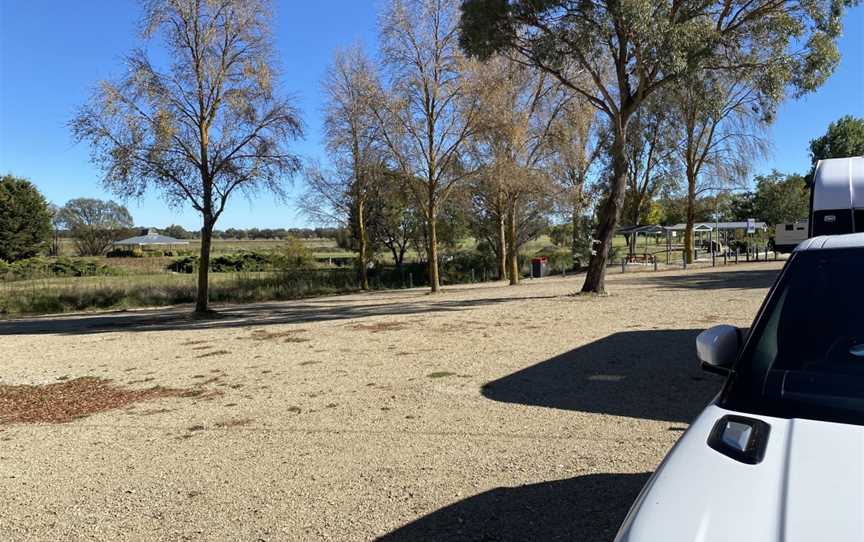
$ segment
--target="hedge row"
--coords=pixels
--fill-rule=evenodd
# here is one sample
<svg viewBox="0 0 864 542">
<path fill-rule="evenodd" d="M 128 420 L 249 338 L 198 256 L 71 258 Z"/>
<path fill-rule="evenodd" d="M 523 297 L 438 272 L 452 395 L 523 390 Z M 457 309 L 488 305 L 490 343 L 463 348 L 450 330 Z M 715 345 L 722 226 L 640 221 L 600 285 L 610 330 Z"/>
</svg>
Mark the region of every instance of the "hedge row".
<svg viewBox="0 0 864 542">
<path fill-rule="evenodd" d="M 49 259 L 36 257 L 8 263 L 0 260 L 0 280 L 25 280 L 38 278 L 69 277 L 109 276 L 122 274 L 122 270 L 102 264 L 95 260 L 83 258 L 65 258 Z"/>
</svg>

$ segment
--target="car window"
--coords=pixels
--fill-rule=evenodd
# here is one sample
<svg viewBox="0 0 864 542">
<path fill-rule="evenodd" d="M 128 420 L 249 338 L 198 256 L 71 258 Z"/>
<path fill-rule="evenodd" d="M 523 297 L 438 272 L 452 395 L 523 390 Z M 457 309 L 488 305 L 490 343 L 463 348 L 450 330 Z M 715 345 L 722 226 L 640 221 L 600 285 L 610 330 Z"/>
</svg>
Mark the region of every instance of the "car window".
<svg viewBox="0 0 864 542">
<path fill-rule="evenodd" d="M 864 252 L 860 249 L 801 251 L 790 262 L 760 318 L 738 363 L 730 387 L 729 400 L 748 403 L 751 409 L 763 407 L 776 414 L 818 416 L 856 412 L 864 416 L 864 310 L 864 281 L 860 272 L 864 267 Z"/>
</svg>

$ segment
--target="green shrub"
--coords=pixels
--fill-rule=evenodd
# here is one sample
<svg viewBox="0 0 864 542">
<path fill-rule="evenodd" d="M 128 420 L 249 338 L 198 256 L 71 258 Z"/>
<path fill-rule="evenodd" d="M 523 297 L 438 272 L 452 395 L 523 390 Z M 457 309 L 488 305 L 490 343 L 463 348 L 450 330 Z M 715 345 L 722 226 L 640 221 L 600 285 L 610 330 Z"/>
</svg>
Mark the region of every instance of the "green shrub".
<svg viewBox="0 0 864 542">
<path fill-rule="evenodd" d="M 573 257 L 570 251 L 557 251 L 546 255 L 547 259 L 547 264 L 550 273 L 554 274 L 561 273 L 561 269 L 570 270 L 574 267 Z"/>
<path fill-rule="evenodd" d="M 494 273 L 496 266 L 494 255 L 490 252 L 481 252 L 474 250 L 467 250 L 451 254 L 443 259 L 441 267 L 442 276 L 448 284 L 463 283 L 467 283 L 472 281 L 480 281 L 485 273 L 490 275 Z"/>
<path fill-rule="evenodd" d="M 63 257 L 55 259 L 37 257 L 17 261 L 10 264 L 3 263 L 0 267 L 0 280 L 25 280 L 42 278 L 67 277 L 109 276 L 122 274 L 120 270 L 100 263 L 96 260 L 83 258 L 69 258 Z"/>
<path fill-rule="evenodd" d="M 209 267 L 211 272 L 225 273 L 234 272 L 248 272 L 277 271 L 293 269 L 306 269 L 315 267 L 315 261 L 311 253 L 304 249 L 301 251 L 286 250 L 272 253 L 244 252 L 225 254 L 211 257 Z M 176 259 L 166 266 L 168 270 L 179 273 L 193 273 L 198 267 L 200 259 L 198 255 L 188 255 Z"/>
</svg>

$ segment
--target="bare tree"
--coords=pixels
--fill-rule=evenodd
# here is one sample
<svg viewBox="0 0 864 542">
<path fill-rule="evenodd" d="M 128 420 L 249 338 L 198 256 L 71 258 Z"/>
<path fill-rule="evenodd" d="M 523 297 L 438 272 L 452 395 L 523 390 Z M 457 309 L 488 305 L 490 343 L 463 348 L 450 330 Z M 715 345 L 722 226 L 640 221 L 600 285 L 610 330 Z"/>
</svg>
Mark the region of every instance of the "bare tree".
<svg viewBox="0 0 864 542">
<path fill-rule="evenodd" d="M 748 82 L 748 78 L 735 79 L 721 75 L 709 75 L 698 78 L 689 78 L 675 88 L 674 96 L 675 110 L 681 140 L 677 146 L 679 159 L 685 171 L 687 184 L 687 203 L 685 239 L 685 251 L 688 262 L 692 262 L 694 255 L 693 231 L 697 196 L 701 193 L 744 183 L 752 161 L 768 152 L 768 142 L 765 132 L 773 104 L 765 104 L 767 98 Z"/>
<path fill-rule="evenodd" d="M 94 162 L 103 169 L 105 186 L 121 196 L 139 196 L 151 188 L 160 191 L 171 205 L 189 204 L 202 215 L 202 223 L 196 313 L 208 311 L 208 272 L 213 228 L 234 192 L 249 194 L 262 187 L 284 198 L 283 180 L 299 171 L 299 160 L 287 147 L 288 142 L 302 136 L 302 126 L 296 109 L 274 93 L 275 74 L 269 27 L 270 12 L 268 0 L 148 0 L 144 3 L 143 36 L 147 41 L 160 35 L 171 63 L 165 70 L 151 63 L 144 49 L 133 52 L 127 59 L 128 72 L 118 82 L 102 81 L 93 97 L 70 124 L 76 140 L 90 142 Z"/>
<path fill-rule="evenodd" d="M 561 113 L 553 124 L 550 141 L 551 153 L 549 164 L 550 171 L 559 188 L 559 193 L 562 197 L 558 205 L 563 204 L 562 214 L 566 214 L 570 219 L 572 227 L 571 248 L 575 256 L 581 255 L 581 246 L 585 240 L 581 238 L 584 216 L 588 202 L 586 191 L 592 173 L 600 162 L 601 155 L 605 152 L 606 132 L 597 114 L 596 109 L 577 94 L 566 102 Z"/>
<path fill-rule="evenodd" d="M 473 128 L 476 107 L 464 76 L 466 61 L 458 46 L 459 0 L 392 0 L 383 12 L 381 19 L 381 50 L 383 62 L 389 77 L 389 88 L 374 102 L 383 137 L 395 166 L 402 174 L 425 216 L 426 226 L 425 235 L 431 292 L 439 291 L 438 246 L 437 221 L 441 206 L 455 186 L 473 172 L 462 159 L 463 147 Z"/>
<path fill-rule="evenodd" d="M 481 111 L 471 145 L 474 154 L 482 165 L 486 180 L 489 203 L 493 206 L 493 213 L 503 226 L 504 234 L 497 243 L 506 249 L 509 281 L 511 285 L 518 284 L 520 276 L 518 262 L 520 212 L 525 204 L 538 201 L 551 191 L 550 178 L 545 161 L 549 156 L 554 124 L 568 101 L 567 95 L 559 91 L 557 82 L 550 76 L 503 57 L 493 57 L 473 70 Z"/>
<path fill-rule="evenodd" d="M 338 51 L 322 85 L 325 96 L 325 127 L 326 148 L 333 167 L 331 172 L 313 164 L 306 169 L 306 192 L 301 200 L 301 207 L 309 215 L 320 220 L 332 221 L 352 226 L 358 249 L 358 263 L 361 289 L 369 289 L 368 268 L 370 256 L 368 201 L 374 190 L 374 183 L 384 172 L 380 149 L 379 124 L 373 114 L 369 102 L 377 85 L 372 64 L 359 46 L 343 51 Z"/>
</svg>

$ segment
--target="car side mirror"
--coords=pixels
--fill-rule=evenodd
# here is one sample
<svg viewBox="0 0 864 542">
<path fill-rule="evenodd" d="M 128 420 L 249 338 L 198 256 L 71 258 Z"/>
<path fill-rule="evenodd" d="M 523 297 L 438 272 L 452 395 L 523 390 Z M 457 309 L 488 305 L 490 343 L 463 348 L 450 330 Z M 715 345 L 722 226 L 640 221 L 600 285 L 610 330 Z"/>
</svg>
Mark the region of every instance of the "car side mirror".
<svg viewBox="0 0 864 542">
<path fill-rule="evenodd" d="M 724 375 L 728 375 L 731 371 L 731 367 L 737 358 L 741 342 L 741 334 L 739 329 L 730 325 L 718 325 L 705 330 L 697 336 L 696 343 L 697 355 L 704 370 Z"/>
</svg>

